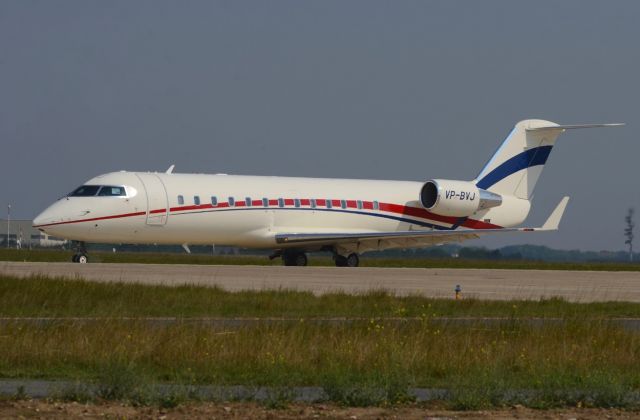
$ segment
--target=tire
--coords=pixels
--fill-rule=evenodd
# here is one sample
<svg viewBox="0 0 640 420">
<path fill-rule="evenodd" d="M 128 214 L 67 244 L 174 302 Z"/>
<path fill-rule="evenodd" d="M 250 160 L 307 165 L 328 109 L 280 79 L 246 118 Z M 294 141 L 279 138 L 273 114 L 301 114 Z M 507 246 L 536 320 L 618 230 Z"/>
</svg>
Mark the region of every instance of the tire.
<svg viewBox="0 0 640 420">
<path fill-rule="evenodd" d="M 306 266 L 308 262 L 307 255 L 303 252 L 289 252 L 283 254 L 282 258 L 284 266 Z"/>
<path fill-rule="evenodd" d="M 299 254 L 295 255 L 295 266 L 307 266 L 308 261 L 305 253 L 297 253 Z"/>
<path fill-rule="evenodd" d="M 336 255 L 334 258 L 336 268 L 337 267 L 346 267 L 347 265 L 347 258 L 343 256 L 339 255 Z"/>
<path fill-rule="evenodd" d="M 359 265 L 359 256 L 355 253 L 353 253 L 346 257 L 346 266 L 349 267 L 358 267 Z"/>
<path fill-rule="evenodd" d="M 77 263 L 78 261 L 78 254 L 74 254 L 72 257 L 72 261 L 73 263 Z"/>
<path fill-rule="evenodd" d="M 81 264 L 85 264 L 88 263 L 88 256 L 85 254 L 79 254 L 77 258 L 77 262 Z"/>
</svg>

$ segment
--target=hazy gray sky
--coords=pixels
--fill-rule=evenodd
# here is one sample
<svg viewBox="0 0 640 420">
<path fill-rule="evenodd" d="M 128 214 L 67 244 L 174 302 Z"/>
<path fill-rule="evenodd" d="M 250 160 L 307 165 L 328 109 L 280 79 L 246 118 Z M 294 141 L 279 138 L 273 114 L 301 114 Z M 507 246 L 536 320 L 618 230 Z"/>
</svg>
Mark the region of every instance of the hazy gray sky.
<svg viewBox="0 0 640 420">
<path fill-rule="evenodd" d="M 492 246 L 529 242 L 561 248 L 623 249 L 623 218 L 629 206 L 640 208 L 637 130 L 640 92 L 640 2 L 634 1 L 296 1 L 0 1 L 0 193 L 2 202 L 12 204 L 14 217 L 31 218 L 58 197 L 97 174 L 117 170 L 164 170 L 174 162 L 178 172 L 221 172 L 248 174 L 426 180 L 434 177 L 472 180 L 518 119 L 543 118 L 562 123 L 627 122 L 626 128 L 576 131 L 562 134 L 539 183 L 528 225 L 540 224 L 564 194 L 573 196 L 559 233 L 518 236 L 472 242 Z"/>
</svg>

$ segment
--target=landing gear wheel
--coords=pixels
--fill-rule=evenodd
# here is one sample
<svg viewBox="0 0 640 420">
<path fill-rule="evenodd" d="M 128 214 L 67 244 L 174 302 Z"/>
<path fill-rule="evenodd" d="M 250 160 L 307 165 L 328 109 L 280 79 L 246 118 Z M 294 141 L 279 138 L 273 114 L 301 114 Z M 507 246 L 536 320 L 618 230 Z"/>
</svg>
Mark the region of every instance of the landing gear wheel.
<svg viewBox="0 0 640 420">
<path fill-rule="evenodd" d="M 84 264 L 88 263 L 88 257 L 87 255 L 83 253 L 78 253 L 80 254 L 75 254 L 72 259 L 73 262 L 75 263 L 79 263 Z"/>
<path fill-rule="evenodd" d="M 351 253 L 346 259 L 346 266 L 349 267 L 358 267 L 359 265 L 359 256 L 355 253 Z"/>
<path fill-rule="evenodd" d="M 88 257 L 85 242 L 79 241 L 81 242 L 73 242 L 73 249 L 75 250 L 75 254 L 72 258 L 72 262 L 77 263 L 85 264 L 88 263 Z"/>
<path fill-rule="evenodd" d="M 336 267 L 358 267 L 359 263 L 359 256 L 355 253 L 351 253 L 353 254 L 349 254 L 347 257 L 340 255 L 335 255 L 334 259 Z"/>
<path fill-rule="evenodd" d="M 305 253 L 300 253 L 295 256 L 295 265 L 298 266 L 307 266 L 308 261 Z"/>
<path fill-rule="evenodd" d="M 334 258 L 335 266 L 338 267 L 347 267 L 347 258 L 341 255 L 336 255 Z"/>
<path fill-rule="evenodd" d="M 283 254 L 282 259 L 283 257 L 283 262 L 285 266 L 306 266 L 308 262 L 307 255 L 303 252 L 288 252 Z"/>
</svg>

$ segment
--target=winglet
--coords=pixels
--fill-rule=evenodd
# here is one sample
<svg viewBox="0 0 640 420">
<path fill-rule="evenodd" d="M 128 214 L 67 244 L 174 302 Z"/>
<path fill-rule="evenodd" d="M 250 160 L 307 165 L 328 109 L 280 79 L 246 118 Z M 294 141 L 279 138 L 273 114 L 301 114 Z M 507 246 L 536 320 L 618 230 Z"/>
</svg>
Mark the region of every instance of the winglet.
<svg viewBox="0 0 640 420">
<path fill-rule="evenodd" d="M 548 218 L 541 228 L 536 230 L 548 231 L 553 230 L 558 230 L 560 222 L 564 213 L 569 200 L 568 196 L 562 197 L 562 199 Z"/>
<path fill-rule="evenodd" d="M 175 166 L 175 164 L 172 164 L 166 171 L 165 173 L 168 174 L 172 174 L 173 170 Z"/>
</svg>

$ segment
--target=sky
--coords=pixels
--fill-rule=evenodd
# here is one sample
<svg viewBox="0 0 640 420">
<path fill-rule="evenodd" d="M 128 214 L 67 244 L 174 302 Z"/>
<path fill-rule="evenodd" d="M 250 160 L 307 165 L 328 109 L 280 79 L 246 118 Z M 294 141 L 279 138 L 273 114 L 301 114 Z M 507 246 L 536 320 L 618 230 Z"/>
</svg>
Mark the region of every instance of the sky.
<svg viewBox="0 0 640 420">
<path fill-rule="evenodd" d="M 537 186 L 527 226 L 540 225 L 564 194 L 572 197 L 559 232 L 527 235 L 506 234 L 500 237 L 473 241 L 469 245 L 496 247 L 511 244 L 532 243 L 564 249 L 613 250 L 624 249 L 624 217 L 629 207 L 640 209 L 638 178 L 640 75 L 640 1 L 360 1 L 161 1 L 59 1 L 0 0 L 0 201 L 12 205 L 12 218 L 32 218 L 53 201 L 95 175 L 118 170 L 163 171 L 174 163 L 178 172 L 386 179 L 425 181 L 434 178 L 472 180 L 518 120 L 538 117 L 563 124 L 625 122 L 624 128 L 570 131 L 560 137 Z"/>
</svg>

